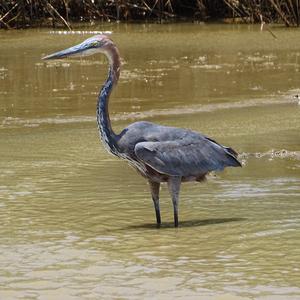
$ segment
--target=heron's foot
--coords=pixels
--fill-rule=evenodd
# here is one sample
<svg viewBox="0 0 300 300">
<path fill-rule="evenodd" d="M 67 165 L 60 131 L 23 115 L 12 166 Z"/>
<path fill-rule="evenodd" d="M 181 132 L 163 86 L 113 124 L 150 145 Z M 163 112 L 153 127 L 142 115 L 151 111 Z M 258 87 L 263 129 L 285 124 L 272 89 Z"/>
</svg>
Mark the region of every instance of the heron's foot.
<svg viewBox="0 0 300 300">
<path fill-rule="evenodd" d="M 176 213 L 174 213 L 174 227 L 177 228 L 179 224 L 178 221 L 178 214 Z"/>
<path fill-rule="evenodd" d="M 160 228 L 161 224 L 161 219 L 160 212 L 159 208 L 158 211 L 156 208 L 156 219 L 157 223 L 156 221 L 157 228 Z"/>
<path fill-rule="evenodd" d="M 157 221 L 157 225 L 161 225 L 161 219 L 160 215 L 157 215 L 156 217 Z"/>
<path fill-rule="evenodd" d="M 159 201 L 158 199 L 154 199 L 153 202 L 154 202 L 155 212 L 157 224 L 159 227 L 161 224 L 161 218 L 160 214 Z"/>
</svg>

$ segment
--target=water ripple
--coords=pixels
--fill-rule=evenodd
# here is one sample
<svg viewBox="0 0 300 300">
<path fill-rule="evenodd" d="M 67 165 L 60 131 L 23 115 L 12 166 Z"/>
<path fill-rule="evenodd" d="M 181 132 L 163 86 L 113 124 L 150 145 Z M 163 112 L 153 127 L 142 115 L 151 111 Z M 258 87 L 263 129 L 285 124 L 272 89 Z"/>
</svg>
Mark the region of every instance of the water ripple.
<svg viewBox="0 0 300 300">
<path fill-rule="evenodd" d="M 291 151 L 284 149 L 277 150 L 273 149 L 270 150 L 265 152 L 245 153 L 246 152 L 239 154 L 239 159 L 244 160 L 246 160 L 250 158 L 255 158 L 259 159 L 263 158 L 263 159 L 267 158 L 270 159 L 279 158 L 284 159 L 291 158 L 296 160 L 300 160 L 300 151 Z"/>
<path fill-rule="evenodd" d="M 162 116 L 167 116 L 189 114 L 195 114 L 199 113 L 212 112 L 220 110 L 236 109 L 240 109 L 259 106 L 280 105 L 289 103 L 291 104 L 295 103 L 293 99 L 288 99 L 284 98 L 275 99 L 257 99 L 242 101 L 225 103 L 203 104 L 199 105 L 179 106 L 174 108 L 162 109 L 155 109 L 146 111 L 138 112 L 119 113 L 111 116 L 112 121 L 129 120 L 138 120 Z M 9 117 L 4 117 L 1 122 L 0 128 L 8 128 L 21 126 L 28 127 L 36 127 L 42 124 L 61 124 L 74 123 L 95 122 L 95 116 L 76 116 L 68 117 L 58 116 L 56 117 L 28 119 Z"/>
</svg>

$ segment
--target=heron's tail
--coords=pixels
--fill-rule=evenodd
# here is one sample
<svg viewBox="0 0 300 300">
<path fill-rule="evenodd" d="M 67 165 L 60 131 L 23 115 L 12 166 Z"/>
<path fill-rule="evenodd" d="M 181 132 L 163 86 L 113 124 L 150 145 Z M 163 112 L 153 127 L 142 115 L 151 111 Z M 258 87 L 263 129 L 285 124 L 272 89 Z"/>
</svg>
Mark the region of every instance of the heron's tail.
<svg viewBox="0 0 300 300">
<path fill-rule="evenodd" d="M 238 153 L 233 149 L 229 147 L 224 147 L 226 152 L 231 159 L 230 158 L 231 163 L 230 166 L 237 167 L 242 167 L 242 165 L 239 161 L 238 158 Z"/>
</svg>

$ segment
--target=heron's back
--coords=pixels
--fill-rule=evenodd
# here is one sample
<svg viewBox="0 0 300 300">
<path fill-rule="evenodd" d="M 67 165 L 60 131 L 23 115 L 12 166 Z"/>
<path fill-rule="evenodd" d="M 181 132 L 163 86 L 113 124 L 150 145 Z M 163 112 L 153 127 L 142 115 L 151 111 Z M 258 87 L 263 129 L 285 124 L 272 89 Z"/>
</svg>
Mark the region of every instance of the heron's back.
<svg viewBox="0 0 300 300">
<path fill-rule="evenodd" d="M 203 176 L 211 171 L 218 170 L 222 170 L 226 167 L 230 166 L 235 167 L 241 165 L 237 158 L 237 153 L 232 149 L 221 145 L 209 138 L 195 131 L 173 127 L 163 126 L 148 122 L 137 122 L 132 124 L 128 127 L 120 134 L 118 142 L 120 149 L 127 157 L 139 163 L 143 163 L 157 172 L 170 176 L 193 177 L 197 178 Z"/>
</svg>

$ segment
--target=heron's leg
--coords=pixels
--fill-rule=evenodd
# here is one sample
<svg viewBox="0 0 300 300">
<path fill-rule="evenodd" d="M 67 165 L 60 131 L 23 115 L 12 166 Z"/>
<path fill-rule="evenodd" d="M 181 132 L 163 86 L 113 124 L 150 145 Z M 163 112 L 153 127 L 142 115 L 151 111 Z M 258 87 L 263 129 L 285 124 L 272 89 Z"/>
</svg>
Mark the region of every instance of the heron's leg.
<svg viewBox="0 0 300 300">
<path fill-rule="evenodd" d="M 161 223 L 160 209 L 159 204 L 159 195 L 160 183 L 154 182 L 149 180 L 149 183 L 151 191 L 152 198 L 154 205 L 156 215 L 157 225 L 159 226 Z"/>
<path fill-rule="evenodd" d="M 168 182 L 168 186 L 170 194 L 171 194 L 174 212 L 174 226 L 177 227 L 178 227 L 178 212 L 179 196 L 181 181 L 181 177 L 179 176 L 173 176 L 169 178 Z"/>
</svg>

